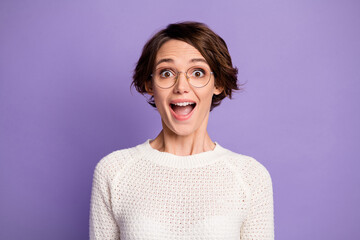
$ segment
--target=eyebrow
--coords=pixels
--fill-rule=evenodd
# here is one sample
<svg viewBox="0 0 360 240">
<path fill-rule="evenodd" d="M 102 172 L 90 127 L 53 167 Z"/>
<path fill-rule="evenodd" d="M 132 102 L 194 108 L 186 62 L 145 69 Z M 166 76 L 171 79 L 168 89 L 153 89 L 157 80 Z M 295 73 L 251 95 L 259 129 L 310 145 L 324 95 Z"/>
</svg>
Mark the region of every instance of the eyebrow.
<svg viewBox="0 0 360 240">
<path fill-rule="evenodd" d="M 193 63 L 194 62 L 202 62 L 207 64 L 207 61 L 205 59 L 201 58 L 196 58 L 189 61 Z"/>
<path fill-rule="evenodd" d="M 170 58 L 165 58 L 160 60 L 156 63 L 155 67 L 156 66 L 164 62 L 167 62 L 174 63 L 174 60 Z M 202 58 L 193 58 L 195 59 L 191 59 L 189 62 L 193 63 L 196 62 L 202 62 L 207 64 L 206 60 Z"/>
</svg>

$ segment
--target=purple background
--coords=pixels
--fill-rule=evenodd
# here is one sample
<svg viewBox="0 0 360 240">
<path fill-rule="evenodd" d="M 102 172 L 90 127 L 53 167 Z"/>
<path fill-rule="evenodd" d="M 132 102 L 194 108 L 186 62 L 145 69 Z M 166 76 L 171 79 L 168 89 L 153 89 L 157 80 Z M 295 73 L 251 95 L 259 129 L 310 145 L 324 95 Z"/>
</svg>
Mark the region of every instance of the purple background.
<svg viewBox="0 0 360 240">
<path fill-rule="evenodd" d="M 0 239 L 87 239 L 90 197 L 93 171 L 96 164 L 102 157 L 115 150 L 133 146 L 155 137 L 161 128 L 159 114 L 147 104 L 144 97 L 129 88 L 133 69 L 143 46 L 150 36 L 169 23 L 186 20 L 203 21 L 226 40 L 235 65 L 239 68 L 239 80 L 247 83 L 244 91 L 235 95 L 233 100 L 226 100 L 211 113 L 208 129 L 212 138 L 228 149 L 254 157 L 266 167 L 272 175 L 275 205 L 275 235 L 278 240 L 328 239 L 360 239 L 359 222 L 360 214 L 359 133 L 360 55 L 360 1 L 252 1 L 149 1 L 46 1 L 32 0 L 24 1 L 0 0 Z"/>
</svg>

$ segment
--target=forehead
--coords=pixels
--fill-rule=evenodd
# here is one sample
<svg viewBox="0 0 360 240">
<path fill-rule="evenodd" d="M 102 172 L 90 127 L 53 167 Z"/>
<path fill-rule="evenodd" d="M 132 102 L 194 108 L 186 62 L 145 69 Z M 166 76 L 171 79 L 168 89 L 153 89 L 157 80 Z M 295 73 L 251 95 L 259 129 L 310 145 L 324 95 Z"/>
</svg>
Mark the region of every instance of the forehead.
<svg viewBox="0 0 360 240">
<path fill-rule="evenodd" d="M 156 57 L 156 63 L 162 60 L 163 59 L 171 59 L 175 62 L 190 61 L 193 59 L 205 59 L 197 49 L 191 45 L 183 41 L 177 40 L 172 39 L 164 43 L 158 51 Z"/>
</svg>

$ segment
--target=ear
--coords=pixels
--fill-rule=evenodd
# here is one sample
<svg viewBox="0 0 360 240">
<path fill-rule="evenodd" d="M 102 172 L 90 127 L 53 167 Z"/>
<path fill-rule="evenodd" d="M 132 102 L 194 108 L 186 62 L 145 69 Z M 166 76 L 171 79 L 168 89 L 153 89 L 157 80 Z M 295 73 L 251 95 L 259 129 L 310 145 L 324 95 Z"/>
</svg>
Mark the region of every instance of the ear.
<svg viewBox="0 0 360 240">
<path fill-rule="evenodd" d="M 153 96 L 153 94 L 152 81 L 146 81 L 145 84 L 145 89 L 148 95 L 149 94 L 151 96 Z"/>
<path fill-rule="evenodd" d="M 222 93 L 224 89 L 223 87 L 216 87 L 215 85 L 213 94 L 218 95 Z"/>
</svg>

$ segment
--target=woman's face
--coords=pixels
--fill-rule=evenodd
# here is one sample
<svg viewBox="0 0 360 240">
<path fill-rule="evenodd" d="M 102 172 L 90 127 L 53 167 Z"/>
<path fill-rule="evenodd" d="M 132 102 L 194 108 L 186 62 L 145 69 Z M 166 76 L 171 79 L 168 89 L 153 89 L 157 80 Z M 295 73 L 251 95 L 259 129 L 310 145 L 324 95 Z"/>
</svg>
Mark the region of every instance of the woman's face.
<svg viewBox="0 0 360 240">
<path fill-rule="evenodd" d="M 219 94 L 222 92 L 214 86 L 214 76 L 211 74 L 209 83 L 203 87 L 197 88 L 190 84 L 184 74 L 189 68 L 196 67 L 202 67 L 210 69 L 205 59 L 196 48 L 182 41 L 176 40 L 170 40 L 162 45 L 157 54 L 154 69 L 164 69 L 163 75 L 167 75 L 166 69 L 174 70 L 178 72 L 182 72 L 178 77 L 177 82 L 171 88 L 161 88 L 153 82 L 149 94 L 153 95 L 155 103 L 162 119 L 163 128 L 166 128 L 177 135 L 186 136 L 196 132 L 200 129 L 206 130 L 211 103 L 213 94 Z"/>
</svg>

